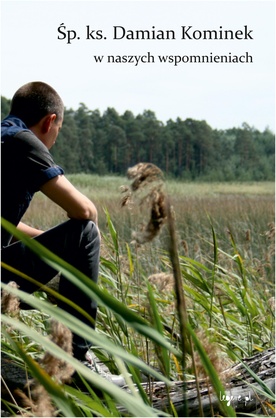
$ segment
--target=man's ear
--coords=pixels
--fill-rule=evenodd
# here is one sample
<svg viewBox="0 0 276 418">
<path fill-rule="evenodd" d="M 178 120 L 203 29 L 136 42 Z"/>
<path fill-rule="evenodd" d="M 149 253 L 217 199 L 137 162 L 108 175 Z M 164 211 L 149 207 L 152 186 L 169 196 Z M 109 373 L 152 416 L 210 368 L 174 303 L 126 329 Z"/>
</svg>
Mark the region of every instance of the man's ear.
<svg viewBox="0 0 276 418">
<path fill-rule="evenodd" d="M 57 114 L 52 114 L 45 116 L 42 124 L 42 128 L 43 134 L 48 133 L 52 126 L 52 125 L 55 121 L 57 116 L 55 115 Z"/>
</svg>

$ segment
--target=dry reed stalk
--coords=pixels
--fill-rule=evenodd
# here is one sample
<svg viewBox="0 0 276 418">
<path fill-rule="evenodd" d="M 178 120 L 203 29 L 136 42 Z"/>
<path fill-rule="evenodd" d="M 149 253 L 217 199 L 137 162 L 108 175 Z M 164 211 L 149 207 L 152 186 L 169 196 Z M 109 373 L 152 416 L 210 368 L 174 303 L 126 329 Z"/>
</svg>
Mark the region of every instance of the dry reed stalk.
<svg viewBox="0 0 276 418">
<path fill-rule="evenodd" d="M 272 222 L 268 224 L 269 229 L 265 234 L 269 240 L 270 242 L 268 249 L 268 256 L 271 257 L 275 256 L 275 224 L 276 223 Z"/>
<path fill-rule="evenodd" d="M 150 219 L 147 224 L 140 233 L 134 233 L 135 242 L 140 245 L 150 241 L 158 235 L 163 225 L 167 222 L 169 234 L 168 243 L 169 254 L 172 265 L 176 298 L 176 306 L 179 319 L 182 354 L 182 364 L 184 383 L 183 390 L 186 395 L 185 375 L 186 365 L 186 355 L 189 351 L 193 358 L 193 348 L 190 337 L 186 333 L 188 318 L 182 280 L 182 276 L 180 267 L 175 226 L 175 221 L 170 200 L 163 190 L 164 183 L 163 178 L 163 174 L 161 170 L 153 164 L 140 163 L 128 170 L 128 178 L 132 180 L 131 189 L 124 188 L 125 195 L 122 206 L 130 202 L 134 191 L 136 194 L 139 189 L 145 190 L 150 184 L 152 187 L 140 201 L 140 205 L 145 202 L 150 203 L 151 211 Z M 202 414 L 202 409 L 198 381 L 196 378 L 198 399 Z M 156 181 L 160 182 L 155 187 L 154 184 Z M 188 416 L 188 411 L 186 410 L 186 416 Z"/>
</svg>

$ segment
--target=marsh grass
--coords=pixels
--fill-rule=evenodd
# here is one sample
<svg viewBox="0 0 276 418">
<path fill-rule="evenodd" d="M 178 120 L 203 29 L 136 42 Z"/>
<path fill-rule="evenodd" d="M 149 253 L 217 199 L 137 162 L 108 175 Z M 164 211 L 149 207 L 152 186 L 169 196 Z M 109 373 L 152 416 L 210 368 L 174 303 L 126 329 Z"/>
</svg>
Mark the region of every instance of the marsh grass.
<svg viewBox="0 0 276 418">
<path fill-rule="evenodd" d="M 52 401 L 61 415 L 84 416 L 121 416 L 117 405 L 123 405 L 132 416 L 140 416 L 142 410 L 149 416 L 156 416 L 157 412 L 151 408 L 151 393 L 146 394 L 141 385 L 141 364 L 133 359 L 142 359 L 145 365 L 160 369 L 163 376 L 175 380 L 200 375 L 208 376 L 216 390 L 223 391 L 221 371 L 238 359 L 274 345 L 274 210 L 274 185 L 270 184 L 191 184 L 172 182 L 166 184 L 167 192 L 170 196 L 175 222 L 177 257 L 184 290 L 186 317 L 186 328 L 181 327 L 175 295 L 174 271 L 168 245 L 169 229 L 163 224 L 160 233 L 153 241 L 141 244 L 133 239 L 133 232 L 140 233 L 151 213 L 144 205 L 130 205 L 122 209 L 120 187 L 125 181 L 119 178 L 78 175 L 71 177 L 71 181 L 95 202 L 99 210 L 100 227 L 102 234 L 102 244 L 99 289 L 87 287 L 87 291 L 96 293 L 99 298 L 99 309 L 97 332 L 93 337 L 97 355 L 106 363 L 112 372 L 124 372 L 126 367 L 138 389 L 135 403 L 131 407 L 132 398 L 115 390 L 103 386 L 80 369 L 89 383 L 104 390 L 105 396 L 100 399 L 89 385 L 90 396 L 72 388 L 49 387 Z M 23 296 L 45 315 L 41 318 L 36 310 L 15 319 L 5 315 L 6 330 L 2 338 L 4 350 L 12 356 L 21 359 L 41 378 L 41 371 L 30 359 L 40 358 L 46 349 L 60 357 L 60 352 L 44 339 L 49 331 L 46 317 L 61 319 L 59 311 L 44 304 L 44 297 Z M 50 204 L 39 194 L 33 202 L 24 220 L 36 227 L 48 228 L 63 220 L 64 216 L 54 204 Z M 185 360 L 180 354 L 183 350 L 183 331 L 192 349 L 185 350 Z M 79 274 L 61 263 L 59 267 L 69 271 L 70 280 Z M 233 409 L 225 410 L 222 404 L 222 413 L 226 416 L 233 415 Z M 61 317 L 70 326 L 76 325 L 72 318 Z M 51 385 L 51 379 L 45 379 L 44 386 Z M 145 367 L 144 372 L 150 378 L 150 370 Z M 167 414 L 175 414 L 172 408 Z M 12 288 L 15 295 L 18 289 Z M 124 360 L 124 368 L 120 359 Z"/>
<path fill-rule="evenodd" d="M 169 180 L 166 184 L 166 192 L 170 195 L 176 218 L 176 227 L 180 248 L 179 253 L 201 261 L 209 255 L 211 248 L 209 244 L 211 238 L 210 219 L 215 230 L 219 247 L 227 252 L 231 252 L 231 241 L 228 236 L 230 230 L 239 246 L 256 268 L 264 269 L 264 274 L 274 281 L 274 265 L 271 265 L 271 258 L 269 254 L 271 243 L 269 232 L 273 227 L 275 213 L 274 196 L 274 184 L 269 182 L 261 183 L 223 183 L 182 183 Z M 148 214 L 139 207 L 135 206 L 122 211 L 120 187 L 124 184 L 130 185 L 128 181 L 120 177 L 100 176 L 80 174 L 69 176 L 71 181 L 85 194 L 95 202 L 99 212 L 99 226 L 102 232 L 107 233 L 108 229 L 105 214 L 105 210 L 109 212 L 119 237 L 126 242 L 131 242 L 132 232 L 138 230 L 144 219 Z M 61 209 L 39 193 L 32 203 L 25 217 L 25 221 L 35 227 L 43 229 L 47 229 L 66 219 Z M 150 252 L 154 253 L 156 245 L 164 248 L 165 233 L 154 242 Z"/>
</svg>

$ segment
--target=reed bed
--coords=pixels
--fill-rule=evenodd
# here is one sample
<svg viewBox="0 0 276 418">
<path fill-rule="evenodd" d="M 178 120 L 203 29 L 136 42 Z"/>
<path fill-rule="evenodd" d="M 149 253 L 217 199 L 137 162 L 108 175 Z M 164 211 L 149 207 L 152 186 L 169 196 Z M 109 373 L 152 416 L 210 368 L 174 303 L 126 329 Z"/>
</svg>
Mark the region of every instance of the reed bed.
<svg viewBox="0 0 276 418">
<path fill-rule="evenodd" d="M 211 234 L 210 223 L 214 226 L 220 246 L 226 251 L 231 251 L 231 243 L 229 239 L 229 229 L 233 233 L 238 244 L 246 251 L 250 252 L 250 258 L 264 260 L 270 247 L 270 231 L 273 227 L 275 213 L 274 182 L 252 183 L 183 183 L 171 180 L 166 182 L 166 192 L 170 196 L 176 219 L 176 227 L 180 244 L 183 243 L 183 251 L 192 258 L 196 258 L 210 251 L 210 247 L 204 244 L 205 240 L 210 241 Z M 109 212 L 119 236 L 123 240 L 130 242 L 132 231 L 137 229 L 147 213 L 137 206 L 121 209 L 121 186 L 130 184 L 128 180 L 121 177 L 116 177 L 78 174 L 69 176 L 70 180 L 81 191 L 94 201 L 99 211 L 99 225 L 102 232 L 107 233 L 107 224 L 105 214 L 105 209 Z M 25 222 L 42 229 L 46 229 L 66 219 L 64 213 L 41 194 L 37 194 L 25 218 Z"/>
<path fill-rule="evenodd" d="M 71 181 L 95 202 L 99 211 L 99 224 L 102 234 L 102 244 L 99 286 L 95 287 L 77 272 L 53 255 L 45 253 L 46 257 L 74 281 L 81 280 L 87 292 L 98 299 L 99 307 L 97 330 L 91 337 L 97 354 L 109 367 L 111 371 L 124 374 L 131 385 L 137 385 L 138 391 L 127 394 L 92 377 L 66 353 L 49 339 L 49 321 L 54 318 L 70 328 L 79 330 L 87 337 L 87 329 L 48 303 L 46 294 L 41 292 L 34 298 L 23 293 L 13 285 L 9 289 L 10 293 L 32 304 L 35 310 L 27 313 L 22 311 L 16 317 L 9 312 L 2 316 L 4 322 L 2 344 L 4 351 L 30 369 L 42 386 L 48 390 L 51 414 L 55 416 L 123 416 L 119 405 L 125 408 L 127 416 L 175 416 L 173 408 L 165 412 L 156 411 L 151 407 L 151 394 L 145 394 L 141 386 L 141 372 L 164 381 L 169 385 L 170 380 L 184 380 L 190 377 L 209 377 L 216 393 L 224 393 L 221 371 L 241 357 L 251 355 L 274 345 L 274 270 L 275 266 L 274 187 L 272 183 L 232 184 L 195 184 L 170 181 L 160 183 L 156 177 L 137 192 L 133 185 L 138 174 L 128 180 L 117 177 L 103 177 L 84 175 L 71 175 Z M 48 352 L 64 360 L 80 371 L 89 384 L 89 395 L 56 381 L 51 374 L 47 380 L 36 360 Z M 49 204 L 42 195 L 37 195 L 24 221 L 45 230 L 66 218 L 54 204 Z M 222 416 L 234 416 L 236 412 L 224 402 L 221 406 Z M 93 388 L 99 388 L 105 395 L 102 399 L 97 396 Z M 44 254 L 44 249 L 36 245 L 33 250 Z M 6 404 L 11 411 L 19 411 L 17 406 Z M 32 414 L 36 416 L 38 405 L 32 405 Z M 29 246 L 34 244 L 20 236 Z"/>
</svg>

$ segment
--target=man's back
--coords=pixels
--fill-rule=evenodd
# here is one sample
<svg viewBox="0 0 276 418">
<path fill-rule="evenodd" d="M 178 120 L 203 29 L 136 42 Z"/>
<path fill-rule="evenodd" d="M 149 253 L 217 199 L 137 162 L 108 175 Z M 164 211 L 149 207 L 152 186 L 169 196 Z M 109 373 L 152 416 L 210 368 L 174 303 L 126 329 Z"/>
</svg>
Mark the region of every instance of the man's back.
<svg viewBox="0 0 276 418">
<path fill-rule="evenodd" d="M 35 192 L 39 190 L 42 185 L 50 179 L 59 174 L 63 174 L 63 170 L 55 164 L 47 148 L 24 124 L 20 119 L 9 116 L 1 123 L 1 165 L 2 169 L 1 188 L 1 194 L 2 198 L 1 205 L 1 216 L 15 225 L 17 225 L 26 211 Z M 5 230 L 1 230 L 2 246 L 8 245 L 11 237 Z"/>
</svg>

